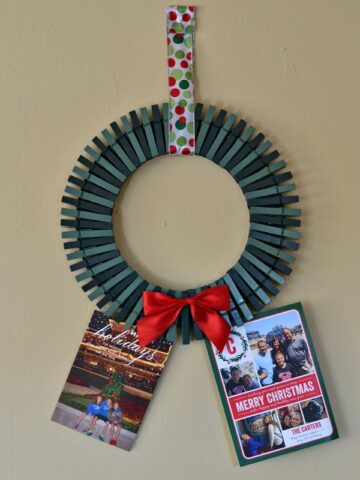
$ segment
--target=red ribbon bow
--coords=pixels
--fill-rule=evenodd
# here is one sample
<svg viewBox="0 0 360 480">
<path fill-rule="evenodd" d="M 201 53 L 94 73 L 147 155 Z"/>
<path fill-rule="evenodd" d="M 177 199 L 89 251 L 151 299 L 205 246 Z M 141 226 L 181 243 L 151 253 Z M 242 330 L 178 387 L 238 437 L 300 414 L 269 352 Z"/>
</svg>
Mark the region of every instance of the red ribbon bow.
<svg viewBox="0 0 360 480">
<path fill-rule="evenodd" d="M 147 291 L 143 292 L 143 305 L 145 316 L 137 321 L 137 329 L 140 347 L 144 347 L 162 335 L 174 322 L 184 307 L 189 305 L 193 320 L 220 352 L 222 351 L 228 339 L 230 331 L 230 327 L 226 321 L 216 310 L 228 311 L 230 308 L 230 297 L 228 287 L 225 285 L 209 288 L 191 297 L 183 298 L 176 298 L 160 292 L 153 292 Z"/>
</svg>

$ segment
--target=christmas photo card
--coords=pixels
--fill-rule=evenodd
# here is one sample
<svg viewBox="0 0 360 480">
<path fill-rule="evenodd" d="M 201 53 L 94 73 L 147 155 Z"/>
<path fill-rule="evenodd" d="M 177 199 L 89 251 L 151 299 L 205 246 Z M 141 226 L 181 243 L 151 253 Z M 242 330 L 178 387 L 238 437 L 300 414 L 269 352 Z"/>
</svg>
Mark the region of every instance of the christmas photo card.
<svg viewBox="0 0 360 480">
<path fill-rule="evenodd" d="M 232 327 L 230 339 L 221 353 L 208 341 L 207 348 L 239 461 L 242 466 L 302 448 L 338 438 L 337 430 L 305 317 L 300 303 L 259 315 L 253 320 L 240 327 Z"/>
</svg>

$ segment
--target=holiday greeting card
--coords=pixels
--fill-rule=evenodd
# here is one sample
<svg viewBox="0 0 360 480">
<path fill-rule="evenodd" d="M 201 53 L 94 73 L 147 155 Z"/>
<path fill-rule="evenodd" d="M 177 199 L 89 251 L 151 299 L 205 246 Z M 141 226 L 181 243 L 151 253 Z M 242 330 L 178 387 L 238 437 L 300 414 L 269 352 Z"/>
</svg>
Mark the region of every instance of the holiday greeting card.
<svg viewBox="0 0 360 480">
<path fill-rule="evenodd" d="M 160 339 L 143 348 L 139 346 L 135 327 L 126 330 L 124 323 L 119 323 L 107 317 L 99 311 L 95 311 L 92 316 L 53 414 L 52 420 L 100 441 L 129 451 L 134 442 L 144 416 L 170 352 L 173 343 Z"/>
<path fill-rule="evenodd" d="M 286 453 L 297 449 L 338 438 L 337 430 L 304 314 L 300 303 L 257 316 L 255 320 L 248 322 L 240 327 L 232 327 L 230 339 L 221 353 L 207 340 L 207 348 L 233 439 L 240 464 L 245 465 Z"/>
</svg>

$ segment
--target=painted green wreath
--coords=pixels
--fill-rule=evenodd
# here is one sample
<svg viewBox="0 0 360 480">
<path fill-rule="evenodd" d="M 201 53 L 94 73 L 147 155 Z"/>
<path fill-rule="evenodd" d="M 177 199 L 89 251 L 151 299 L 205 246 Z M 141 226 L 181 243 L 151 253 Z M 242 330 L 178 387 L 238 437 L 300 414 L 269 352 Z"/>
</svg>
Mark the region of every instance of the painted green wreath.
<svg viewBox="0 0 360 480">
<path fill-rule="evenodd" d="M 134 111 L 121 118 L 122 129 L 116 121 L 101 132 L 102 138 L 94 137 L 92 146 L 85 147 L 86 156 L 81 155 L 68 180 L 62 200 L 68 207 L 61 210 L 64 248 L 72 251 L 67 254 L 71 271 L 76 272 L 76 280 L 82 283 L 82 288 L 104 313 L 118 321 L 125 321 L 128 328 L 142 316 L 142 293 L 146 290 L 161 291 L 179 298 L 192 295 L 210 286 L 226 284 L 229 288 L 231 296 L 231 310 L 223 315 L 230 325 L 239 325 L 253 318 L 252 312 L 261 310 L 279 290 L 292 270 L 289 265 L 296 260 L 291 252 L 299 249 L 300 232 L 292 227 L 299 227 L 301 211 L 287 206 L 300 200 L 297 196 L 284 195 L 295 190 L 295 183 L 285 183 L 293 177 L 290 172 L 278 173 L 286 167 L 285 160 L 278 160 L 279 154 L 278 150 L 269 151 L 273 145 L 242 119 L 236 123 L 236 117 L 211 105 L 205 112 L 202 104 L 198 103 L 195 109 L 196 154 L 205 157 L 226 169 L 238 183 L 246 198 L 250 216 L 250 228 L 248 241 L 245 249 L 238 261 L 226 274 L 214 283 L 195 290 L 179 291 L 168 290 L 148 282 L 129 266 L 116 245 L 112 225 L 112 214 L 115 200 L 123 184 L 136 168 L 145 162 L 168 152 L 168 104 L 153 105 L 150 112 L 145 108 L 140 108 L 140 116 Z M 192 329 L 196 339 L 202 339 L 203 335 L 191 318 L 188 309 L 184 309 L 177 321 L 167 332 L 167 340 L 174 341 L 176 337 L 176 327 L 182 328 L 182 343 L 189 343 Z"/>
</svg>

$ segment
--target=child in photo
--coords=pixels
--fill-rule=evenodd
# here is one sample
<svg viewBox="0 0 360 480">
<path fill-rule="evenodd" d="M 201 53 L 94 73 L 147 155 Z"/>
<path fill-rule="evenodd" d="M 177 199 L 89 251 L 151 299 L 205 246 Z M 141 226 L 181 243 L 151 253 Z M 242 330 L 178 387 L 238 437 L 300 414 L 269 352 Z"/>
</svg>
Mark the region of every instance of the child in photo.
<svg viewBox="0 0 360 480">
<path fill-rule="evenodd" d="M 278 351 L 275 355 L 275 359 L 276 365 L 274 369 L 274 377 L 273 375 L 274 382 L 279 382 L 283 381 L 288 380 L 297 376 L 297 371 L 293 365 L 289 362 L 287 362 L 284 353 Z"/>
<path fill-rule="evenodd" d="M 109 423 L 108 417 L 109 411 L 112 405 L 112 401 L 111 398 L 106 399 L 108 400 L 103 400 L 100 405 L 100 409 L 98 415 L 94 416 L 92 421 L 89 426 L 89 430 L 86 433 L 86 435 L 91 436 L 93 435 L 96 424 L 98 420 L 101 420 L 105 422 L 105 428 L 107 423 Z M 99 439 L 101 439 L 101 435 L 99 435 Z"/>
<path fill-rule="evenodd" d="M 85 413 L 82 413 L 79 418 L 76 422 L 74 426 L 74 428 L 78 428 L 86 416 L 89 415 L 89 425 L 87 429 L 84 431 L 88 431 L 93 420 L 100 412 L 100 406 L 102 402 L 102 396 L 98 395 L 95 401 L 96 402 L 91 402 L 88 406 Z"/>
<path fill-rule="evenodd" d="M 231 378 L 230 379 L 226 384 L 226 390 L 228 395 L 230 396 L 245 392 L 245 388 L 243 384 L 243 381 L 241 376 L 241 372 L 239 367 L 234 366 L 230 368 L 230 374 Z"/>
<path fill-rule="evenodd" d="M 245 433 L 241 435 L 242 444 L 245 452 L 246 457 L 251 457 L 259 455 L 261 452 L 258 450 L 264 449 L 264 445 L 249 435 Z"/>
<path fill-rule="evenodd" d="M 115 402 L 113 408 L 110 413 L 109 418 L 110 423 L 111 421 L 110 432 L 110 442 L 109 440 L 110 445 L 112 445 L 116 446 L 121 431 L 122 413 L 118 402 Z"/>
<path fill-rule="evenodd" d="M 112 400 L 113 399 L 109 398 L 108 399 L 103 401 L 101 405 L 100 412 L 100 416 L 99 414 L 98 419 L 103 421 L 105 424 L 101 434 L 99 434 L 98 438 L 102 441 L 104 440 L 104 436 L 110 424 L 109 417 L 110 411 L 112 407 Z"/>
<path fill-rule="evenodd" d="M 272 450 L 283 448 L 285 446 L 281 430 L 278 424 L 270 414 L 268 414 L 263 416 L 263 424 L 266 430 L 267 435 L 268 447 Z"/>
<path fill-rule="evenodd" d="M 242 380 L 245 391 L 250 391 L 256 389 L 260 387 L 259 383 L 248 374 L 246 374 L 242 376 Z"/>
<path fill-rule="evenodd" d="M 110 409 L 107 416 L 107 420 L 103 429 L 101 433 L 98 437 L 103 442 L 108 429 L 110 425 L 110 437 L 109 444 L 116 446 L 118 438 L 119 438 L 121 429 L 122 413 L 119 406 L 119 403 L 116 401 Z"/>
</svg>

